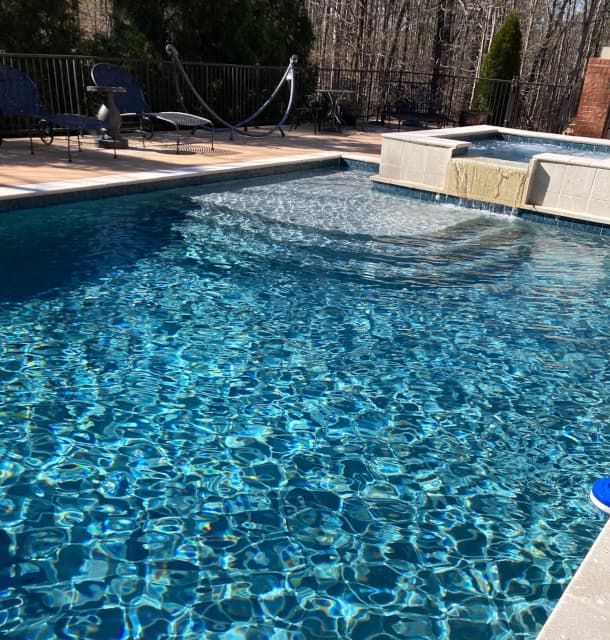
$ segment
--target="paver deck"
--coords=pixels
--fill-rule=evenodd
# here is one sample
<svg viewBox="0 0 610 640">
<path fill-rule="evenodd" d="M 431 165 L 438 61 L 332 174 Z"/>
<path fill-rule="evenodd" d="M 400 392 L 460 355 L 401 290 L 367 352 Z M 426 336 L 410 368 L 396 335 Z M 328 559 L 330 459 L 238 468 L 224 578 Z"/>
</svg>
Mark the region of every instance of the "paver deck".
<svg viewBox="0 0 610 640">
<path fill-rule="evenodd" d="M 66 138 L 58 137 L 52 145 L 47 146 L 35 139 L 33 156 L 30 152 L 28 139 L 7 139 L 0 147 L 0 188 L 84 179 L 142 172 L 170 171 L 205 166 L 308 155 L 316 156 L 323 153 L 360 154 L 377 160 L 380 155 L 382 129 L 377 132 L 348 130 L 336 135 L 316 134 L 307 129 L 298 129 L 286 132 L 285 138 L 278 132 L 264 138 L 245 138 L 237 135 L 232 142 L 225 132 L 216 136 L 213 152 L 209 150 L 209 139 L 194 139 L 191 145 L 176 154 L 173 137 L 147 142 L 144 149 L 138 136 L 130 137 L 130 148 L 117 151 L 116 159 L 111 149 L 100 149 L 96 147 L 96 137 L 84 137 L 82 152 L 77 152 L 73 141 L 72 163 L 68 161 Z"/>
</svg>

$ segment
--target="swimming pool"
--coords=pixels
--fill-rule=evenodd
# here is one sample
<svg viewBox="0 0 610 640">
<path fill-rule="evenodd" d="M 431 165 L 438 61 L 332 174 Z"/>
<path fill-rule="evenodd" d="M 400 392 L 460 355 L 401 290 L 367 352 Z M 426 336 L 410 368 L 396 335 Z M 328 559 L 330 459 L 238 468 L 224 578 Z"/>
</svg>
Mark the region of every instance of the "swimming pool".
<svg viewBox="0 0 610 640">
<path fill-rule="evenodd" d="M 346 171 L 170 192 L 0 215 L 0 385 L 0 631 L 12 638 L 304 638 L 533 638 L 601 527 L 586 498 L 592 481 L 605 473 L 608 456 L 610 245 L 604 237 L 571 233 L 475 210 L 420 202 L 370 190 L 365 172 Z"/>
</svg>

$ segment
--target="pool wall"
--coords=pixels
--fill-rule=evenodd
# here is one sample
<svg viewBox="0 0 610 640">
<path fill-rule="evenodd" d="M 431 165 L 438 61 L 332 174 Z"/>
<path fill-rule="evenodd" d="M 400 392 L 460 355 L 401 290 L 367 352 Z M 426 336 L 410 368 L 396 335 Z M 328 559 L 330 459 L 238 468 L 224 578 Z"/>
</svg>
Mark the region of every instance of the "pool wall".
<svg viewBox="0 0 610 640">
<path fill-rule="evenodd" d="M 392 133 L 383 136 L 379 174 L 372 179 L 377 182 L 425 190 L 464 199 L 503 205 L 524 211 L 601 223 L 610 223 L 610 141 L 487 126 L 473 126 L 447 129 Z M 547 153 L 534 155 L 528 163 L 467 154 L 474 138 L 486 138 L 500 137 L 527 142 L 549 142 L 593 151 L 608 150 L 608 159 Z"/>
<path fill-rule="evenodd" d="M 530 164 L 530 173 L 525 204 L 537 209 L 542 209 L 554 212 L 583 213 L 592 219 L 600 217 L 610 220 L 610 161 L 597 159 L 553 154 L 543 154 L 533 158 Z"/>
</svg>

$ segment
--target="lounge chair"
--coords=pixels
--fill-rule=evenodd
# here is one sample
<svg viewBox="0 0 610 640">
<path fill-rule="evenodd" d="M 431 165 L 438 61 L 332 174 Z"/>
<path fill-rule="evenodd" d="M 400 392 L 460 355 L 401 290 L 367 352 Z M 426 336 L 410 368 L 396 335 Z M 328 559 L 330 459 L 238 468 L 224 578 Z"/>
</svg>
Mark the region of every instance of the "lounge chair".
<svg viewBox="0 0 610 640">
<path fill-rule="evenodd" d="M 146 135 L 145 126 L 146 121 L 158 121 L 172 126 L 176 133 L 176 153 L 179 153 L 180 145 L 180 129 L 185 128 L 193 132 L 197 129 L 204 129 L 211 132 L 211 148 L 214 149 L 214 131 L 213 124 L 208 118 L 184 112 L 165 111 L 159 112 L 154 112 L 146 100 L 142 88 L 133 76 L 122 67 L 107 63 L 97 63 L 90 72 L 95 85 L 106 86 L 124 87 L 127 91 L 115 95 L 115 103 L 122 117 L 138 117 L 140 121 L 140 130 L 142 134 L 142 140 L 143 146 Z"/>
<path fill-rule="evenodd" d="M 318 95 L 314 94 L 310 94 L 306 96 L 303 104 L 294 110 L 295 115 L 292 125 L 292 129 L 296 129 L 303 123 L 309 121 L 312 123 L 313 129 L 313 133 L 320 133 L 320 121 L 324 106 Z"/>
<path fill-rule="evenodd" d="M 421 128 L 427 128 L 431 126 L 435 128 L 441 128 L 455 124 L 451 117 L 444 114 L 434 107 L 432 99 L 428 96 L 419 100 L 401 96 L 394 101 L 390 106 L 389 111 L 389 119 L 397 119 L 399 131 L 402 126 Z"/>
<path fill-rule="evenodd" d="M 72 132 L 77 132 L 79 152 L 81 148 L 80 139 L 83 133 L 91 131 L 101 131 L 102 123 L 96 118 L 73 113 L 63 114 L 57 114 L 51 113 L 42 105 L 37 87 L 30 77 L 21 71 L 8 65 L 0 64 L 0 115 L 4 118 L 20 118 L 33 123 L 28 129 L 30 137 L 30 151 L 34 154 L 33 139 L 36 134 L 44 144 L 51 144 L 54 138 L 56 127 L 66 131 L 68 142 L 68 160 L 72 161 L 70 140 Z"/>
</svg>

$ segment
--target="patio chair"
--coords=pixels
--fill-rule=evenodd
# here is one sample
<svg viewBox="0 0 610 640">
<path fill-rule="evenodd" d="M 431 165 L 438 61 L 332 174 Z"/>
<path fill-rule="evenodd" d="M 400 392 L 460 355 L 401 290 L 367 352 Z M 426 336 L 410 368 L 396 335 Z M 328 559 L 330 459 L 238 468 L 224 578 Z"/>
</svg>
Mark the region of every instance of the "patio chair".
<svg viewBox="0 0 610 640">
<path fill-rule="evenodd" d="M 34 153 L 33 139 L 34 135 L 38 136 L 44 144 L 52 144 L 57 127 L 67 133 L 68 147 L 68 160 L 72 162 L 71 147 L 70 143 L 72 132 L 77 132 L 78 150 L 82 150 L 80 139 L 85 132 L 102 130 L 102 123 L 96 118 L 73 113 L 63 114 L 50 113 L 41 102 L 36 84 L 25 73 L 11 66 L 0 64 L 0 115 L 4 118 L 17 118 L 22 119 L 32 124 L 28 128 L 30 140 L 30 152 Z"/>
<path fill-rule="evenodd" d="M 315 94 L 310 94 L 305 96 L 304 104 L 297 107 L 294 111 L 295 114 L 292 127 L 293 130 L 298 128 L 302 123 L 311 121 L 313 128 L 313 133 L 320 133 L 320 121 L 324 106 L 319 96 Z"/>
<path fill-rule="evenodd" d="M 95 85 L 106 86 L 124 87 L 127 91 L 115 95 L 115 103 L 122 117 L 138 117 L 140 122 L 140 130 L 142 135 L 143 146 L 146 136 L 152 137 L 152 130 L 145 131 L 145 123 L 152 121 L 158 121 L 172 126 L 176 133 L 176 153 L 179 153 L 180 145 L 180 129 L 189 129 L 193 134 L 198 129 L 203 129 L 210 132 L 211 138 L 211 149 L 214 150 L 214 129 L 212 121 L 204 117 L 189 113 L 183 112 L 166 111 L 156 112 L 152 110 L 145 97 L 142 88 L 135 78 L 125 69 L 117 65 L 106 63 L 96 63 L 91 71 L 91 76 Z"/>
<path fill-rule="evenodd" d="M 398 123 L 398 130 L 403 126 L 419 128 L 428 128 L 428 126 L 439 128 L 450 126 L 455 124 L 451 117 L 443 113 L 434 106 L 433 101 L 428 94 L 420 91 L 420 98 L 416 96 L 412 98 L 403 95 L 398 98 L 390 105 L 389 112 L 390 119 L 395 118 Z"/>
</svg>

